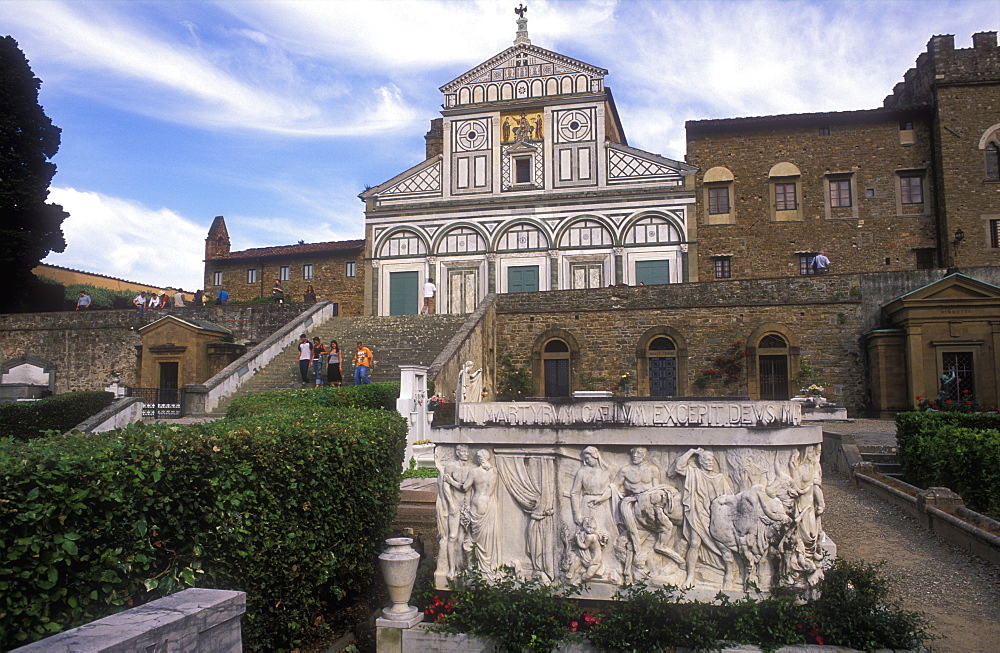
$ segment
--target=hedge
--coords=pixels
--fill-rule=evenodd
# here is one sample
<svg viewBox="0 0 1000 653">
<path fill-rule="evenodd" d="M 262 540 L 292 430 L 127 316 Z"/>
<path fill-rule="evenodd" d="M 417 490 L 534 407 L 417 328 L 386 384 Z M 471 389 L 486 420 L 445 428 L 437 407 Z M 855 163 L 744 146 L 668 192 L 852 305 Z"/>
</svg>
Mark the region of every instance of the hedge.
<svg viewBox="0 0 1000 653">
<path fill-rule="evenodd" d="M 958 493 L 969 508 L 994 516 L 1000 515 L 1000 413 L 908 412 L 896 414 L 898 458 L 907 481 L 919 487 L 946 487 Z"/>
<path fill-rule="evenodd" d="M 0 405 L 0 438 L 7 437 L 24 440 L 42 436 L 46 430 L 68 431 L 112 403 L 115 398 L 112 393 L 103 391 L 82 391 L 60 394 L 37 401 Z"/>
<path fill-rule="evenodd" d="M 0 442 L 0 548 L 6 556 L 0 571 L 0 648 L 11 648 L 192 586 L 247 591 L 247 612 L 243 619 L 244 645 L 249 651 L 289 650 L 325 631 L 324 609 L 348 594 L 364 589 L 374 576 L 375 563 L 399 500 L 399 473 L 405 445 L 405 421 L 395 412 L 321 404 L 340 389 L 313 390 L 317 402 L 308 410 L 278 393 L 269 393 L 271 408 L 247 417 L 186 426 L 134 425 L 108 433 Z M 364 389 L 354 396 L 367 399 Z"/>
<path fill-rule="evenodd" d="M 237 418 L 273 411 L 275 403 L 280 403 L 283 410 L 295 410 L 310 411 L 318 407 L 351 406 L 361 408 L 395 411 L 400 389 L 399 381 L 355 386 L 344 386 L 337 388 L 285 390 L 270 391 L 246 395 L 237 398 L 227 407 L 226 418 Z M 336 390 L 329 393 L 323 390 Z"/>
</svg>

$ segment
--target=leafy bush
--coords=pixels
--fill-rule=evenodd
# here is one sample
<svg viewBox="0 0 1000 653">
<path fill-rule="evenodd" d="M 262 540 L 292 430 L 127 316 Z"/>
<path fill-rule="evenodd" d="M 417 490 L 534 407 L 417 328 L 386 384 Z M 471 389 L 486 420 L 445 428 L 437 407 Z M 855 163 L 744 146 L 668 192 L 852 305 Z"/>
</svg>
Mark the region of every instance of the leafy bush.
<svg viewBox="0 0 1000 653">
<path fill-rule="evenodd" d="M 24 440 L 40 437 L 48 430 L 67 431 L 84 421 L 112 403 L 115 398 L 112 393 L 101 391 L 84 391 L 60 394 L 37 401 L 0 405 L 0 438 L 7 437 Z"/>
<path fill-rule="evenodd" d="M 405 442 L 405 421 L 395 412 L 315 404 L 311 408 L 273 396 L 270 410 L 239 418 L 186 426 L 135 425 L 107 433 L 36 439 L 28 442 L 0 441 L 0 548 L 6 556 L 0 571 L 0 648 L 13 647 L 191 586 L 247 591 L 247 611 L 242 625 L 247 650 L 288 650 L 325 630 L 324 607 L 364 588 L 373 577 L 376 559 L 398 502 L 399 473 Z"/>
<path fill-rule="evenodd" d="M 399 382 L 384 382 L 357 386 L 325 387 L 289 390 L 277 390 L 245 395 L 237 398 L 227 407 L 226 418 L 237 418 L 272 412 L 277 409 L 309 412 L 319 408 L 351 407 L 375 410 L 379 409 L 394 411 L 400 388 Z"/>
<path fill-rule="evenodd" d="M 519 367 L 514 364 L 512 356 L 505 352 L 498 357 L 497 374 L 497 401 L 519 401 L 532 395 L 533 387 L 530 366 L 526 363 Z"/>
<path fill-rule="evenodd" d="M 951 489 L 959 494 L 971 509 L 995 516 L 1000 515 L 1000 416 L 996 413 L 912 412 L 896 414 L 898 456 L 905 478 L 912 484 L 925 488 L 937 486 Z"/>
<path fill-rule="evenodd" d="M 918 649 L 931 636 L 925 616 L 901 609 L 889 599 L 891 584 L 880 575 L 881 566 L 847 562 L 838 558 L 820 585 L 821 599 L 804 603 L 791 593 L 779 592 L 765 599 L 748 597 L 734 601 L 721 592 L 713 603 L 684 601 L 685 592 L 673 587 L 651 589 L 642 584 L 625 585 L 599 613 L 587 613 L 571 599 L 581 588 L 545 586 L 536 580 L 518 578 L 508 567 L 493 581 L 474 571 L 461 576 L 449 600 L 434 596 L 424 614 L 444 632 L 463 632 L 495 639 L 504 651 L 550 650 L 552 646 L 585 634 L 591 643 L 604 650 L 652 653 L 682 647 L 693 650 L 716 650 L 724 644 L 754 644 L 767 651 L 794 644 L 829 644 L 868 650 L 885 648 Z"/>
</svg>

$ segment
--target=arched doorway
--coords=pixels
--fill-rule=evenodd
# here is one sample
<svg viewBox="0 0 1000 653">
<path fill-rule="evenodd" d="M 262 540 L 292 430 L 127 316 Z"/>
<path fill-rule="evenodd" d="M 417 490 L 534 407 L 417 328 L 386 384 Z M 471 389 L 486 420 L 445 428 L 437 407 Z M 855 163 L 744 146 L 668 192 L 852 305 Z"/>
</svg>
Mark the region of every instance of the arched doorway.
<svg viewBox="0 0 1000 653">
<path fill-rule="evenodd" d="M 543 395 L 547 397 L 570 397 L 570 348 L 566 341 L 558 338 L 553 338 L 545 343 L 542 353 L 543 376 L 544 382 Z"/>
<path fill-rule="evenodd" d="M 671 397 L 677 395 L 677 378 L 678 366 L 677 347 L 673 340 L 665 336 L 659 336 L 649 341 L 646 354 L 649 371 L 649 397 Z"/>
<path fill-rule="evenodd" d="M 759 341 L 757 347 L 757 367 L 759 383 L 760 398 L 766 400 L 784 400 L 789 399 L 789 349 L 788 342 L 781 335 L 770 333 L 763 336 Z"/>
</svg>

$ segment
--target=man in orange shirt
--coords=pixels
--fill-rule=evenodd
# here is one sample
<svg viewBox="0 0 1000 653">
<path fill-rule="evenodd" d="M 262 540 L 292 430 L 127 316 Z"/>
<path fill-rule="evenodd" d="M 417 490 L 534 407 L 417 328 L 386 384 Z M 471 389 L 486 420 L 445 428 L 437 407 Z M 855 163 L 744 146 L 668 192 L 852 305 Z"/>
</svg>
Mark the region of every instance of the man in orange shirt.
<svg viewBox="0 0 1000 653">
<path fill-rule="evenodd" d="M 368 371 L 374 364 L 373 354 L 370 349 L 364 346 L 362 341 L 357 341 L 357 350 L 354 357 L 355 370 L 354 371 L 354 385 L 371 384 L 368 376 Z"/>
</svg>

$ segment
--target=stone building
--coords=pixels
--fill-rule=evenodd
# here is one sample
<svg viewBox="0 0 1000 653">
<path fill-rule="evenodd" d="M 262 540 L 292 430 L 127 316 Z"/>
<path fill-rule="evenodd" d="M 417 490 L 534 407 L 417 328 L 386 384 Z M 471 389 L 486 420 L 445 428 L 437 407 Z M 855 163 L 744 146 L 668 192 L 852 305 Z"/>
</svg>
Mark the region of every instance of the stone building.
<svg viewBox="0 0 1000 653">
<path fill-rule="evenodd" d="M 811 259 L 822 248 L 833 262 L 830 272 L 872 272 L 949 267 L 974 267 L 1000 264 L 1000 62 L 996 31 L 974 34 L 972 48 L 955 49 L 953 36 L 935 36 L 880 109 L 696 121 L 687 122 L 687 163 L 696 166 L 696 215 L 689 231 L 692 257 L 697 259 L 697 280 L 812 275 Z"/>
<path fill-rule="evenodd" d="M 426 136 L 426 160 L 360 195 L 366 206 L 366 255 L 371 265 L 371 278 L 365 285 L 365 310 L 374 315 L 417 314 L 424 279 L 436 280 L 439 312 L 470 313 L 486 294 L 681 282 L 689 279 L 687 251 L 689 208 L 693 201 L 693 166 L 628 146 L 603 69 L 531 44 L 523 16 L 513 46 L 441 87 L 444 109 Z"/>
<path fill-rule="evenodd" d="M 271 297 L 275 280 L 280 279 L 287 303 L 304 302 L 304 294 L 309 286 L 313 287 L 319 300 L 328 300 L 337 304 L 338 314 L 348 316 L 361 315 L 365 271 L 362 262 L 365 240 L 355 240 L 309 243 L 301 242 L 295 245 L 256 248 L 231 252 L 228 230 L 223 216 L 217 216 L 209 230 L 205 250 L 205 290 L 207 295 L 213 297 L 224 288 L 230 295 L 232 301 L 247 301 L 259 298 Z"/>
<path fill-rule="evenodd" d="M 177 390 L 185 385 L 203 383 L 247 351 L 246 346 L 234 342 L 234 334 L 228 329 L 206 320 L 187 316 L 168 315 L 137 329 L 142 341 L 139 362 L 139 387 Z"/>
</svg>

